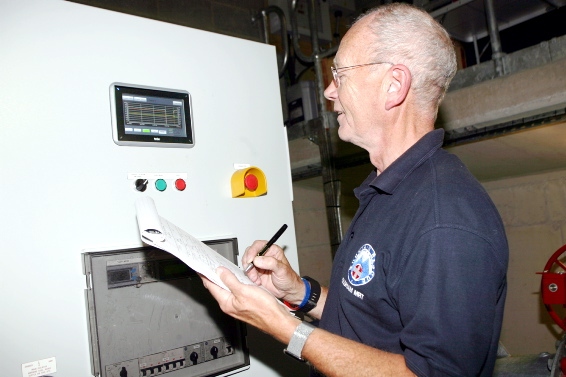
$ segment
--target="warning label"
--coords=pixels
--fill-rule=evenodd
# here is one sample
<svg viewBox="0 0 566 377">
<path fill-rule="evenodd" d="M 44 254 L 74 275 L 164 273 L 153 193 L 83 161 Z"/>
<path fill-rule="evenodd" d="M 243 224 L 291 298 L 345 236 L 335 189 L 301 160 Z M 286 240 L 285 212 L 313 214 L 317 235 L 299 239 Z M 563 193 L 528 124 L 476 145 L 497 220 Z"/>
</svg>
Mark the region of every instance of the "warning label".
<svg viewBox="0 0 566 377">
<path fill-rule="evenodd" d="M 38 377 L 45 376 L 48 374 L 56 372 L 56 362 L 55 357 L 51 357 L 53 358 L 49 358 L 37 361 L 22 364 L 22 377 Z"/>
</svg>

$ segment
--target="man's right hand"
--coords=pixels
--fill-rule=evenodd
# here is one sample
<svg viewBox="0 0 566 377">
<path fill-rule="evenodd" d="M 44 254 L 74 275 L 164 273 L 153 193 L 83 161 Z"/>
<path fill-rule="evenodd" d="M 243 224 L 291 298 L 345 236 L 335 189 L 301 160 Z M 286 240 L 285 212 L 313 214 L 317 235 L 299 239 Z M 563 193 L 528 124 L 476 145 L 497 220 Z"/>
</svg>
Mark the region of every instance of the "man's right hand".
<svg viewBox="0 0 566 377">
<path fill-rule="evenodd" d="M 305 294 L 305 287 L 301 278 L 291 267 L 286 257 L 282 248 L 276 245 L 271 246 L 263 256 L 255 256 L 263 247 L 268 241 L 255 241 L 251 246 L 247 248 L 242 258 L 242 265 L 246 266 L 253 261 L 254 267 L 246 274 L 255 284 L 263 286 L 275 296 L 288 302 L 295 305 L 300 303 L 303 299 Z"/>
</svg>

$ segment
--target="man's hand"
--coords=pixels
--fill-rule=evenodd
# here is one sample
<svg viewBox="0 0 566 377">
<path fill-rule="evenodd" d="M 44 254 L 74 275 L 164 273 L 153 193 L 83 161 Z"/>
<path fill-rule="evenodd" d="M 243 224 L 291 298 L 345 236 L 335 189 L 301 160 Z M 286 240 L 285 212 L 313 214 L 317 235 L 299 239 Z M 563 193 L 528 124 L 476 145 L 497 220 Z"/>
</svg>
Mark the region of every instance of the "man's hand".
<svg viewBox="0 0 566 377">
<path fill-rule="evenodd" d="M 290 264 L 285 256 L 283 249 L 276 245 L 271 246 L 264 256 L 256 256 L 263 246 L 265 245 L 266 241 L 255 241 L 251 246 L 247 248 L 242 258 L 242 265 L 246 266 L 253 261 L 254 267 L 246 275 L 256 284 L 262 286 L 271 292 L 273 295 L 290 303 L 297 304 L 301 302 L 305 293 L 305 287 L 299 275 L 291 268 Z"/>
<path fill-rule="evenodd" d="M 288 342 L 292 333 L 299 322 L 277 299 L 264 289 L 257 286 L 242 284 L 238 280 L 227 268 L 219 267 L 216 272 L 221 280 L 231 290 L 228 291 L 215 284 L 205 277 L 200 275 L 204 285 L 218 302 L 220 307 L 223 312 L 235 318 L 245 322 L 273 336 L 283 342 Z"/>
</svg>

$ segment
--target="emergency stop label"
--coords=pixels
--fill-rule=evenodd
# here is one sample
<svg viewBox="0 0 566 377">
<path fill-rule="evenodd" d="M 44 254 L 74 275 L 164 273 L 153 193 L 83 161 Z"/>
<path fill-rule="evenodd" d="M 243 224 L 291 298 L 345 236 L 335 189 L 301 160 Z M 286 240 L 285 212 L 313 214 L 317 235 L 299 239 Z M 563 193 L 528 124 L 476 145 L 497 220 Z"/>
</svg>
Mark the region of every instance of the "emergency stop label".
<svg viewBox="0 0 566 377">
<path fill-rule="evenodd" d="M 51 357 L 53 358 L 49 358 L 22 364 L 22 377 L 39 377 L 44 376 L 48 374 L 56 372 L 56 361 L 55 357 Z"/>
</svg>

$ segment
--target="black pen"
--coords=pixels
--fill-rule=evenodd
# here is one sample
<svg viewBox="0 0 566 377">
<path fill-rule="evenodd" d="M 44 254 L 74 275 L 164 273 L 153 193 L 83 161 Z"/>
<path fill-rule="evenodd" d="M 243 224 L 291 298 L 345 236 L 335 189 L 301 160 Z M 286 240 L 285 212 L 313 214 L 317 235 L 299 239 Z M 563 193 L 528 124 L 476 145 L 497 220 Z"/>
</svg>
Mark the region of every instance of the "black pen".
<svg viewBox="0 0 566 377">
<path fill-rule="evenodd" d="M 287 228 L 287 224 L 283 224 L 283 225 L 276 233 L 266 244 L 257 254 L 256 256 L 263 256 L 267 251 L 278 239 L 284 232 Z M 254 267 L 253 261 L 245 268 L 244 273 L 246 273 L 253 267 Z"/>
</svg>

